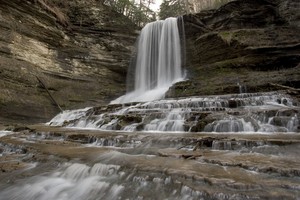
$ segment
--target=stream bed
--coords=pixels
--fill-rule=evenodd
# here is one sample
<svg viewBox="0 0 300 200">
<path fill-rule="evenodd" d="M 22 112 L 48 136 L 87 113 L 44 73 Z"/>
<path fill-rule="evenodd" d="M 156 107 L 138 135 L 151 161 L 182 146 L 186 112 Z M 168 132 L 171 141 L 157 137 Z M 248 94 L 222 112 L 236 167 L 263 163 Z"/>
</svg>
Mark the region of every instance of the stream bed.
<svg viewBox="0 0 300 200">
<path fill-rule="evenodd" d="M 1 137 L 0 150 L 1 148 L 0 199 L 161 199 L 298 199 L 300 194 L 300 163 L 299 159 L 300 145 L 300 133 L 273 133 L 269 134 L 249 133 L 225 133 L 221 134 L 211 133 L 195 133 L 119 132 L 113 132 L 94 130 L 84 130 L 36 125 L 27 127 L 28 129 Z"/>
<path fill-rule="evenodd" d="M 208 199 L 220 200 L 257 199 L 291 199 L 298 200 L 300 196 L 300 165 L 299 102 L 287 95 L 276 92 L 266 93 L 240 94 L 160 100 L 149 102 L 122 104 L 68 111 L 59 114 L 46 124 L 15 127 L 0 132 L 0 200 L 9 200 L 34 199 L 38 200 L 65 199 L 87 199 L 91 200 L 98 199 Z"/>
</svg>

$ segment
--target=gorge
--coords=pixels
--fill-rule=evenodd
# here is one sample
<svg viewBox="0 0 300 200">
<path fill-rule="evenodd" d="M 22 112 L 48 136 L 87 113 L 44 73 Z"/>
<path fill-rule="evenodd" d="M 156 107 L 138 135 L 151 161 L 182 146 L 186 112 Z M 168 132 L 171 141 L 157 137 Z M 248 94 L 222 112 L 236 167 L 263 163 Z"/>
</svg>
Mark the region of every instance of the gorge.
<svg viewBox="0 0 300 200">
<path fill-rule="evenodd" d="M 298 158 L 300 149 L 300 104 L 299 100 L 300 56 L 299 17 L 300 3 L 294 0 L 259 1 L 253 0 L 233 1 L 217 9 L 151 23 L 144 27 L 138 40 L 138 49 L 133 47 L 137 27 L 97 1 L 86 2 L 79 0 L 71 1 L 70 30 L 54 22 L 53 17 L 32 1 L 4 1 L 0 4 L 1 24 L 0 30 L 10 36 L 10 40 L 3 36 L 0 42 L 1 69 L 0 144 L 0 200 L 17 199 L 221 199 L 298 199 L 300 195 L 300 162 Z M 45 89 L 36 84 L 36 77 L 41 78 L 53 96 L 65 111 L 61 112 L 50 101 Z M 13 19 L 20 24 L 13 29 L 8 19 Z M 126 71 L 129 75 L 126 95 Z M 130 57 L 130 51 L 136 52 Z M 111 15 L 117 16 L 113 21 Z M 38 34 L 42 29 L 44 34 Z"/>
</svg>

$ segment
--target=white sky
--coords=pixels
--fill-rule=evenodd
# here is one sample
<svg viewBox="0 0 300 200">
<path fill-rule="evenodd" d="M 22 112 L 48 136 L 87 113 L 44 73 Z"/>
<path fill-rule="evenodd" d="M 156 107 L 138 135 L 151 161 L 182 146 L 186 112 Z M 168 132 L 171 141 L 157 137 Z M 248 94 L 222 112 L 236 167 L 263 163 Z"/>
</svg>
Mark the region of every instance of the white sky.
<svg viewBox="0 0 300 200">
<path fill-rule="evenodd" d="M 153 11 L 157 12 L 159 9 L 160 5 L 162 2 L 162 0 L 155 0 L 155 4 L 150 5 L 150 7 Z"/>
</svg>

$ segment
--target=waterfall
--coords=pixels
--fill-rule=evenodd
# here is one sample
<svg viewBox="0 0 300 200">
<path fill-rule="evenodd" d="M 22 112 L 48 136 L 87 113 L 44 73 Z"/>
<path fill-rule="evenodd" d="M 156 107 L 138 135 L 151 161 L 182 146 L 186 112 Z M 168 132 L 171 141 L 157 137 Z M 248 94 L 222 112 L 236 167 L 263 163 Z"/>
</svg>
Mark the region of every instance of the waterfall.
<svg viewBox="0 0 300 200">
<path fill-rule="evenodd" d="M 163 98 L 165 93 L 171 85 L 183 79 L 183 73 L 181 68 L 182 64 L 181 43 L 178 27 L 178 18 L 169 18 L 167 19 L 154 22 L 147 24 L 142 30 L 137 42 L 137 53 L 136 53 L 133 65 L 134 87 L 132 91 L 126 91 L 128 93 L 111 102 L 111 104 L 134 102 L 140 102 L 156 100 Z"/>
</svg>

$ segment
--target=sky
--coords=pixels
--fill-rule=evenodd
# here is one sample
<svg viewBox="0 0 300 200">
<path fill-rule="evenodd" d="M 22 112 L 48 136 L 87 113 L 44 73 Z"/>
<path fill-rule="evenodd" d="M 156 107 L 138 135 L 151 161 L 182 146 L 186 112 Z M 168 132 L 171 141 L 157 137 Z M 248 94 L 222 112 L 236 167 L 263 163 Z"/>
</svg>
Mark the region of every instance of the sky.
<svg viewBox="0 0 300 200">
<path fill-rule="evenodd" d="M 160 5 L 162 2 L 162 0 L 155 0 L 155 4 L 153 4 L 149 7 L 156 12 L 159 10 Z"/>
</svg>

